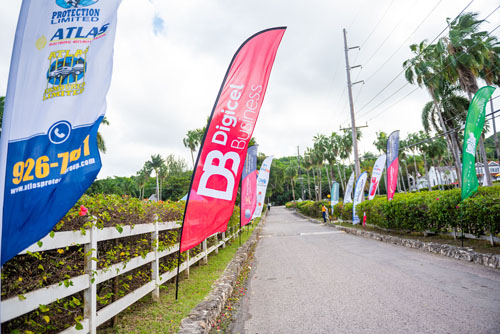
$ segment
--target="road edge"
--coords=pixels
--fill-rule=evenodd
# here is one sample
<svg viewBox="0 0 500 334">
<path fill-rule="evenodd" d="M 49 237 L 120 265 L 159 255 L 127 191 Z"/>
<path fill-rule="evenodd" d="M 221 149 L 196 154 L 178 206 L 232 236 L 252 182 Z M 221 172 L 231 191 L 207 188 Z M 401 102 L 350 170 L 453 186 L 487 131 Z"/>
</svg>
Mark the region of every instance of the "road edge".
<svg viewBox="0 0 500 334">
<path fill-rule="evenodd" d="M 249 250 L 258 240 L 258 236 L 267 215 L 267 209 L 259 223 L 248 240 L 243 245 L 239 247 L 234 257 L 228 265 L 222 275 L 214 282 L 212 290 L 205 299 L 192 309 L 188 316 L 182 320 L 179 329 L 177 333 L 182 334 L 202 333 L 204 334 L 209 332 L 212 326 L 221 313 L 228 298 L 231 295 L 242 267 L 248 257 Z"/>
<path fill-rule="evenodd" d="M 442 244 L 430 242 L 423 242 L 419 240 L 408 239 L 367 231 L 336 225 L 333 223 L 324 223 L 316 219 L 306 216 L 294 210 L 294 213 L 312 222 L 327 225 L 343 231 L 350 234 L 372 239 L 405 247 L 419 250 L 448 257 L 481 265 L 496 269 L 500 269 L 500 255 L 487 253 L 478 253 L 467 247 L 459 247 L 446 244 Z"/>
</svg>

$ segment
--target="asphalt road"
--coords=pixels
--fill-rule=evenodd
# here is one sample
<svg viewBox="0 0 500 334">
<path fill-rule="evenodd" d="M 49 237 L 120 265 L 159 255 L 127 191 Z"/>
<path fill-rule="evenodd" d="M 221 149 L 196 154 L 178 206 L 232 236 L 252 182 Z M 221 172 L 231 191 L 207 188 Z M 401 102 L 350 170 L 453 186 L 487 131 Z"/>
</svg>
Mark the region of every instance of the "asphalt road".
<svg viewBox="0 0 500 334">
<path fill-rule="evenodd" d="M 232 333 L 466 333 L 500 333 L 500 271 L 482 266 L 347 234 L 329 226 L 312 223 L 281 207 L 273 207 L 266 219 L 257 248 L 248 284 L 249 288 L 232 328 Z"/>
</svg>

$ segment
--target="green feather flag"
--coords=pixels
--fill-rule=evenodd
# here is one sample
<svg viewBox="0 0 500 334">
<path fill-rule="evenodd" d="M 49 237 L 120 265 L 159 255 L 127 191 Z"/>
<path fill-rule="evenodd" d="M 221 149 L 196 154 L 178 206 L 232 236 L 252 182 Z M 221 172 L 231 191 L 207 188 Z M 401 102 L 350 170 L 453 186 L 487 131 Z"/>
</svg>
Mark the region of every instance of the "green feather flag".
<svg viewBox="0 0 500 334">
<path fill-rule="evenodd" d="M 489 86 L 485 86 L 478 90 L 474 96 L 469 106 L 464 132 L 464 138 L 462 164 L 462 182 L 461 197 L 462 201 L 474 194 L 478 188 L 478 181 L 475 166 L 475 162 L 476 148 L 484 126 L 485 120 L 485 106 L 496 88 Z"/>
</svg>

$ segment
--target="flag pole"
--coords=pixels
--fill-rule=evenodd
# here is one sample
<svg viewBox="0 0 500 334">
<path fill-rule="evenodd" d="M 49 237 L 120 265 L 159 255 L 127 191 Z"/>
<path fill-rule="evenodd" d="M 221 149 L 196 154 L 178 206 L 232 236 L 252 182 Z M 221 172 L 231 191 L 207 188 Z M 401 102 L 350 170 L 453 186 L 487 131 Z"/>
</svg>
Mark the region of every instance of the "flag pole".
<svg viewBox="0 0 500 334">
<path fill-rule="evenodd" d="M 243 173 L 241 174 L 240 183 L 240 211 L 239 228 L 239 244 L 241 247 L 241 238 L 242 220 L 242 206 L 243 192 L 242 185 Z M 247 160 L 248 158 L 248 152 L 247 154 Z"/>
</svg>

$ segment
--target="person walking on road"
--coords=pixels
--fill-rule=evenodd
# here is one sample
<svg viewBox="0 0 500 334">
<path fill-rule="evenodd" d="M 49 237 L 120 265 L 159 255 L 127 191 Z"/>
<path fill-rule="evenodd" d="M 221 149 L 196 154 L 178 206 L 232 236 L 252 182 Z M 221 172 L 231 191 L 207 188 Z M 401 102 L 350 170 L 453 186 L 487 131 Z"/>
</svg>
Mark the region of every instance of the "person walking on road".
<svg viewBox="0 0 500 334">
<path fill-rule="evenodd" d="M 322 210 L 322 214 L 324 222 L 326 223 L 327 220 L 326 215 L 327 214 L 326 211 L 327 210 L 325 205 L 323 203 L 321 210 Z"/>
</svg>

